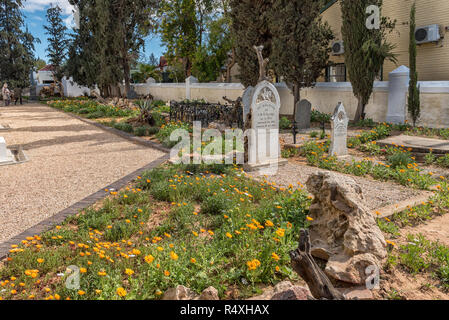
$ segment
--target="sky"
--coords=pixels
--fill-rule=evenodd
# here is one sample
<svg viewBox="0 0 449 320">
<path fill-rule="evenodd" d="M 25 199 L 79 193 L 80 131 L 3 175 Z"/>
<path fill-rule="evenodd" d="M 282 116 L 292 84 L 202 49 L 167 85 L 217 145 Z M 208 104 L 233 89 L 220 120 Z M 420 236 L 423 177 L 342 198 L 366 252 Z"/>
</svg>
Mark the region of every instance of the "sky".
<svg viewBox="0 0 449 320">
<path fill-rule="evenodd" d="M 46 11 L 52 4 L 55 5 L 57 4 L 61 7 L 63 15 L 62 16 L 64 21 L 70 30 L 74 24 L 73 17 L 73 7 L 69 4 L 68 0 L 25 0 L 23 4 L 24 6 L 22 10 L 25 18 L 25 24 L 33 35 L 41 40 L 41 43 L 35 43 L 36 56 L 46 61 L 48 61 L 45 51 L 48 45 L 44 27 L 46 23 L 46 16 L 45 18 Z M 146 40 L 144 56 L 148 58 L 152 52 L 157 58 L 163 55 L 164 48 L 162 46 L 159 38 L 153 35 Z"/>
</svg>

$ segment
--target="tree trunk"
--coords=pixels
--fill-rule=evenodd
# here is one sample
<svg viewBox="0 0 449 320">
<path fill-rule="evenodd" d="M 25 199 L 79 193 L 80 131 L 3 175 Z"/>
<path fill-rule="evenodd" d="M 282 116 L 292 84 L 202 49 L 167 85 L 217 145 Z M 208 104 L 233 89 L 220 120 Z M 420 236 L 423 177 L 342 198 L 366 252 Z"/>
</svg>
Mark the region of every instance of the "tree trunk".
<svg viewBox="0 0 449 320">
<path fill-rule="evenodd" d="M 294 86 L 293 84 L 293 88 L 294 102 L 293 119 L 296 119 L 296 106 L 297 104 L 300 100 L 300 89 L 299 85 L 295 84 Z"/>
<path fill-rule="evenodd" d="M 124 58 L 123 59 L 123 68 L 124 72 L 125 88 L 125 98 L 129 98 L 130 88 L 130 68 L 129 63 L 126 57 Z"/>
<path fill-rule="evenodd" d="M 230 83 L 231 81 L 231 73 L 232 69 L 236 63 L 235 51 L 235 47 L 233 47 L 232 50 L 232 58 L 231 63 L 227 66 L 226 79 L 226 83 Z"/>
<path fill-rule="evenodd" d="M 190 58 L 186 58 L 185 70 L 185 74 L 186 78 L 190 77 L 191 76 L 192 64 L 190 60 Z"/>
<path fill-rule="evenodd" d="M 358 122 L 362 119 L 364 119 L 365 115 L 365 105 L 363 105 L 361 98 L 358 98 L 358 104 L 356 112 L 354 119 L 354 122 Z"/>
<path fill-rule="evenodd" d="M 310 238 L 308 230 L 302 229 L 300 232 L 300 237 L 298 249 L 290 252 L 290 255 L 293 269 L 305 280 L 314 298 L 318 299 L 337 300 L 344 300 L 346 299 L 344 295 L 334 288 L 329 279 L 316 263 L 310 252 Z"/>
</svg>

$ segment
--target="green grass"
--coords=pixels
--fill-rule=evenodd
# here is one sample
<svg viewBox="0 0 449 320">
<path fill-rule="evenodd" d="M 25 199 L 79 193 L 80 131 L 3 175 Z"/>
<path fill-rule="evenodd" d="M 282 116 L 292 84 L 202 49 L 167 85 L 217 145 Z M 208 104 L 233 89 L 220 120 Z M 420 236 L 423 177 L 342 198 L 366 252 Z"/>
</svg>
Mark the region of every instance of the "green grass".
<svg viewBox="0 0 449 320">
<path fill-rule="evenodd" d="M 209 166 L 170 166 L 149 171 L 140 177 L 133 186 L 111 195 L 101 207 L 89 208 L 77 216 L 70 218 L 62 225 L 13 249 L 5 266 L 0 269 L 0 285 L 8 290 L 0 292 L 3 299 L 79 299 L 159 299 L 167 289 L 181 284 L 191 288 L 198 293 L 210 286 L 217 288 L 221 297 L 228 288 L 238 288 L 242 299 L 259 292 L 258 284 L 269 285 L 285 279 L 297 279 L 297 275 L 292 271 L 288 252 L 296 247 L 299 228 L 308 227 L 306 218 L 310 201 L 305 193 L 291 189 L 280 190 L 265 182 L 257 182 L 245 178 L 240 169 L 221 165 Z M 72 264 L 81 268 L 80 281 L 80 291 L 67 289 L 64 284 L 67 276 L 57 276 Z M 119 294 L 122 287 L 127 292 L 122 298 Z"/>
</svg>

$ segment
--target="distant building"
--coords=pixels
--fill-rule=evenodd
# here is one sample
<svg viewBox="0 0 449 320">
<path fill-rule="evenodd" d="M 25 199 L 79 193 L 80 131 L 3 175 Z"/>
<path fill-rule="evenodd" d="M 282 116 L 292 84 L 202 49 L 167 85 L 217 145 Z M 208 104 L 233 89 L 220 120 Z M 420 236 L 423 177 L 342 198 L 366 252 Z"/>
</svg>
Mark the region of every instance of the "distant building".
<svg viewBox="0 0 449 320">
<path fill-rule="evenodd" d="M 39 70 L 38 70 L 36 78 L 37 83 L 40 84 L 50 84 L 54 82 L 53 71 L 54 73 L 54 66 L 50 64 L 51 65 L 47 65 L 43 68 Z"/>
<path fill-rule="evenodd" d="M 449 39 L 448 35 L 449 29 L 449 0 L 416 0 L 416 23 L 417 27 L 415 37 L 418 42 L 417 53 L 417 70 L 420 81 L 434 81 L 449 80 Z M 397 56 L 398 61 L 397 65 L 387 60 L 379 76 L 379 80 L 388 81 L 389 73 L 401 65 L 409 66 L 409 24 L 411 7 L 414 1 L 410 0 L 383 0 L 382 14 L 396 21 L 395 30 L 387 36 L 387 40 L 395 46 L 394 52 Z M 344 45 L 341 32 L 342 18 L 340 1 L 332 0 L 323 8 L 321 14 L 323 21 L 328 22 L 335 36 L 335 40 L 332 47 L 331 64 L 326 71 L 325 82 L 340 82 L 349 81 L 346 68 L 344 54 Z"/>
</svg>

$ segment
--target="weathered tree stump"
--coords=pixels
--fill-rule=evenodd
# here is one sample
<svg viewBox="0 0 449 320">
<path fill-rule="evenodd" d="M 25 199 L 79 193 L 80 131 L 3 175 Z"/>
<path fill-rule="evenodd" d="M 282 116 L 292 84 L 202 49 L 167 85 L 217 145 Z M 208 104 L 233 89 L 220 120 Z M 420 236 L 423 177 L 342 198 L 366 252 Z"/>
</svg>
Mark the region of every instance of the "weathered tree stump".
<svg viewBox="0 0 449 320">
<path fill-rule="evenodd" d="M 302 229 L 300 233 L 299 247 L 295 250 L 290 252 L 290 255 L 293 269 L 305 280 L 314 298 L 318 299 L 337 300 L 346 300 L 345 296 L 337 290 L 334 287 L 328 278 L 315 261 L 311 254 L 310 250 L 311 246 L 310 241 L 309 231 Z"/>
</svg>

